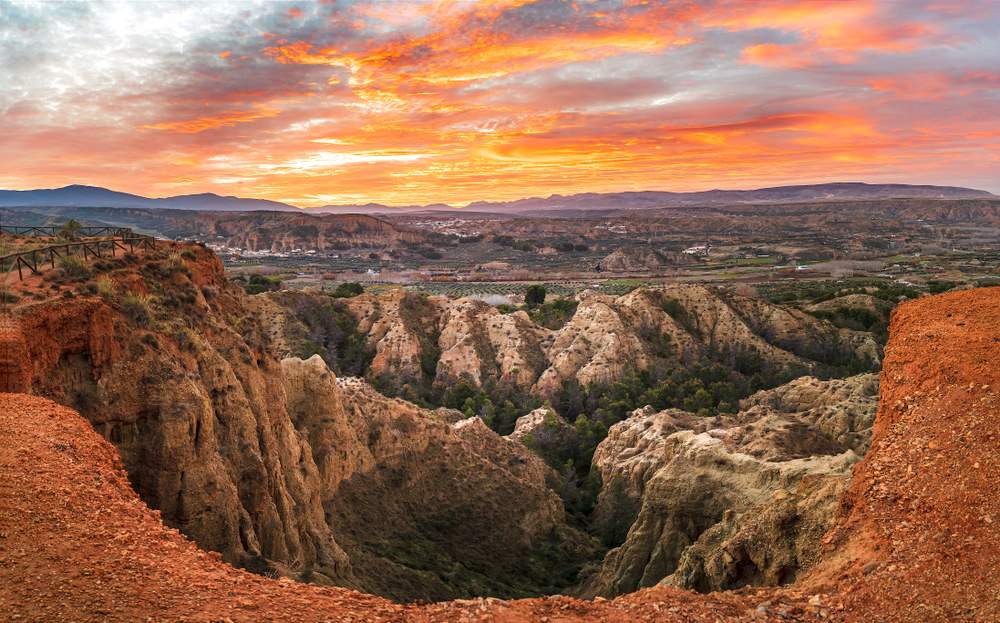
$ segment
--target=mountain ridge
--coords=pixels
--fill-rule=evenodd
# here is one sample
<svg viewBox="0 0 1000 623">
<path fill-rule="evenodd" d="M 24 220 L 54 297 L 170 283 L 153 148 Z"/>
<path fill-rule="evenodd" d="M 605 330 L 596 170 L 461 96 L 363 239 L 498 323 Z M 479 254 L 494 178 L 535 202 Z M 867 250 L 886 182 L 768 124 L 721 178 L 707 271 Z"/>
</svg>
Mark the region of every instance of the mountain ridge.
<svg viewBox="0 0 1000 623">
<path fill-rule="evenodd" d="M 132 208 L 157 208 L 216 211 L 251 211 L 260 210 L 283 211 L 300 211 L 298 207 L 275 201 L 219 195 L 214 193 L 203 193 L 154 198 L 93 186 L 74 184 L 58 188 L 26 190 L 0 190 L 0 207 L 109 207 Z"/>
<path fill-rule="evenodd" d="M 583 211 L 609 209 L 635 210 L 689 206 L 754 203 L 782 203 L 841 200 L 867 200 L 898 198 L 950 199 L 991 198 L 998 197 L 987 191 L 955 186 L 899 184 L 871 184 L 863 182 L 835 182 L 831 183 L 773 186 L 754 189 L 732 190 L 715 189 L 704 191 L 682 192 L 650 190 L 601 193 L 552 194 L 547 197 L 529 197 L 508 201 L 475 201 L 461 207 L 438 202 L 421 205 L 391 206 L 374 202 L 359 204 L 329 205 L 307 208 L 270 200 L 219 195 L 215 193 L 200 193 L 154 198 L 93 186 L 74 184 L 58 188 L 23 190 L 0 190 L 0 207 L 109 207 L 160 208 L 211 211 L 301 211 L 319 214 L 369 214 L 435 211 L 524 213 L 575 210 Z"/>
</svg>

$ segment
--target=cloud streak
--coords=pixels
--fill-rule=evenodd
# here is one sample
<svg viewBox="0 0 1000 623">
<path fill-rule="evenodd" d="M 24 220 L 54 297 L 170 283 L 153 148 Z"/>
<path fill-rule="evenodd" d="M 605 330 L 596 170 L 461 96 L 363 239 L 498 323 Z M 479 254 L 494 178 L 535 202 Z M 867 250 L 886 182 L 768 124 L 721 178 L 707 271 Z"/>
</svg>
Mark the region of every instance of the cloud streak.
<svg viewBox="0 0 1000 623">
<path fill-rule="evenodd" d="M 655 188 L 686 190 L 849 179 L 960 184 L 1000 191 L 995 171 L 1000 147 L 995 121 L 1000 91 L 995 59 L 1000 57 L 1000 6 L 990 2 L 935 2 L 682 0 L 674 2 L 518 0 L 491 1 L 234 3 L 143 2 L 25 3 L 0 0 L 0 62 L 7 79 L 0 96 L 0 149 L 13 154 L 0 178 L 5 187 L 26 188 L 78 182 L 104 185 L 144 194 L 213 191 L 313 205 L 332 201 L 463 202 L 540 194 Z"/>
</svg>

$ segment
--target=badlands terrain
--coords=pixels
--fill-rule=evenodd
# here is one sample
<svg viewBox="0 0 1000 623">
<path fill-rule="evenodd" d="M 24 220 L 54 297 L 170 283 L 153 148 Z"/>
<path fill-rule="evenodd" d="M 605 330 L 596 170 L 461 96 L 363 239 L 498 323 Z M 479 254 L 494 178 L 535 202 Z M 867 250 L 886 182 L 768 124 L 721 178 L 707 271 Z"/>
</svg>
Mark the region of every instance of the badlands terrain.
<svg viewBox="0 0 1000 623">
<path fill-rule="evenodd" d="M 875 410 L 876 379 L 871 375 L 823 381 L 805 376 L 742 400 L 736 412 L 702 416 L 683 411 L 642 409 L 612 426 L 592 459 L 603 480 L 589 532 L 568 523 L 554 487 L 559 477 L 520 442 L 551 414 L 534 414 L 508 439 L 458 412 L 428 410 L 377 395 L 363 380 L 338 379 L 321 358 L 278 360 L 271 352 L 271 328 L 221 276 L 219 262 L 202 250 L 186 248 L 106 270 L 116 288 L 18 306 L 23 370 L 35 395 L 3 394 L 4 445 L 0 451 L 0 533 L 4 610 L 20 620 L 263 620 L 997 620 L 998 569 L 995 425 L 1000 294 L 996 289 L 971 290 L 905 303 L 894 313 Z M 436 592 L 511 595 L 552 591 L 625 596 L 588 601 L 559 596 L 511 601 L 473 598 L 410 606 L 339 588 L 310 586 L 294 580 L 333 583 L 394 596 L 438 599 Z M 588 573 L 555 575 L 617 542 Z M 123 293 L 147 291 L 146 309 Z M 680 589 L 738 589 L 700 595 Z M 164 320 L 178 316 L 187 326 L 167 326 Z M 189 313 L 164 315 L 165 304 Z"/>
<path fill-rule="evenodd" d="M 118 451 L 132 487 L 170 525 L 229 563 L 259 574 L 350 587 L 401 600 L 529 596 L 558 593 L 610 597 L 663 582 L 694 590 L 788 583 L 812 563 L 850 469 L 867 448 L 878 383 L 870 371 L 880 363 L 882 347 L 870 333 L 840 328 L 804 312 L 720 289 L 693 286 L 641 289 L 621 297 L 583 293 L 557 329 L 537 323 L 523 311 L 505 313 L 480 301 L 429 296 L 401 291 L 336 300 L 322 293 L 274 292 L 250 296 L 226 278 L 218 258 L 200 245 L 160 242 L 155 250 L 96 262 L 71 274 L 67 266 L 48 271 L 25 286 L 38 291 L 12 308 L 24 345 L 21 387 L 76 409 Z M 798 526 L 799 537 L 771 545 L 748 541 L 755 531 L 781 531 L 780 523 Z M 738 565 L 718 558 L 736 542 L 744 544 Z"/>
</svg>

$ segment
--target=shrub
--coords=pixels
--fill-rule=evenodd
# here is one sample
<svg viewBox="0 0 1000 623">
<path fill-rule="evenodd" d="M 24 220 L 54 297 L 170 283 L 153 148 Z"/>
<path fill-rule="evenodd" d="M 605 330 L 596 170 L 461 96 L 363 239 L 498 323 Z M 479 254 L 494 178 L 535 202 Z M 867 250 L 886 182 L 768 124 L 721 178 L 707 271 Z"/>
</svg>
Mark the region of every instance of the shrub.
<svg viewBox="0 0 1000 623">
<path fill-rule="evenodd" d="M 59 259 L 58 264 L 63 276 L 72 280 L 83 280 L 91 277 L 92 271 L 85 261 L 78 257 L 74 256 L 66 256 Z"/>
<path fill-rule="evenodd" d="M 939 294 L 955 288 L 960 284 L 956 282 L 944 280 L 932 280 L 928 282 L 928 291 L 932 294 Z"/>
<path fill-rule="evenodd" d="M 194 251 L 190 249 L 184 249 L 181 253 L 181 258 L 192 261 L 198 259 Z"/>
<path fill-rule="evenodd" d="M 121 308 L 123 313 L 139 326 L 148 326 L 152 315 L 151 310 L 152 296 L 144 295 L 129 294 L 122 299 Z"/>
<path fill-rule="evenodd" d="M 364 292 L 364 288 L 359 283 L 353 282 L 345 282 L 338 285 L 332 294 L 333 297 L 338 298 L 350 298 L 361 294 Z"/>
<path fill-rule="evenodd" d="M 106 278 L 101 278 L 96 281 L 96 292 L 103 300 L 110 301 L 115 298 L 115 284 L 111 279 L 104 277 Z"/>
<path fill-rule="evenodd" d="M 195 336 L 193 332 L 185 328 L 179 328 L 174 334 L 174 338 L 181 350 L 192 352 L 197 349 L 197 345 Z"/>
<path fill-rule="evenodd" d="M 59 237 L 69 240 L 75 240 L 78 236 L 81 226 L 79 222 L 74 219 L 71 219 L 65 223 L 58 233 Z"/>
<path fill-rule="evenodd" d="M 536 306 L 531 310 L 529 315 L 535 323 L 550 329 L 555 330 L 559 329 L 571 319 L 575 312 L 578 306 L 578 302 L 572 299 L 560 298 L 552 301 L 543 303 Z"/>
<path fill-rule="evenodd" d="M 280 277 L 272 277 L 256 274 L 250 276 L 249 280 L 244 287 L 245 291 L 249 294 L 258 294 L 264 292 L 280 290 L 282 283 Z"/>
<path fill-rule="evenodd" d="M 536 284 L 527 287 L 525 294 L 525 304 L 529 307 L 536 307 L 544 303 L 546 296 L 546 290 L 544 286 Z"/>
<path fill-rule="evenodd" d="M 190 275 L 190 271 L 184 261 L 182 254 L 178 252 L 175 252 L 170 254 L 166 262 L 167 268 L 172 272 L 181 272 Z"/>
</svg>

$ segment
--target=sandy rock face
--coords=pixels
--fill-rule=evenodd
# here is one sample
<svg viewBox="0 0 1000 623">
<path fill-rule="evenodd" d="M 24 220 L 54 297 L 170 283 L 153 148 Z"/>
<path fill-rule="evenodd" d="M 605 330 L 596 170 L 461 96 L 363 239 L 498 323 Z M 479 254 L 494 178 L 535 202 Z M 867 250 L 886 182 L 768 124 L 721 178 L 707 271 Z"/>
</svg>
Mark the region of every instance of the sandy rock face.
<svg viewBox="0 0 1000 623">
<path fill-rule="evenodd" d="M 603 485 L 594 514 L 596 528 L 607 544 L 621 544 L 607 554 L 601 569 L 582 584 L 582 593 L 589 595 L 617 595 L 664 581 L 677 587 L 713 590 L 752 584 L 775 584 L 791 581 L 812 560 L 834 511 L 835 502 L 868 441 L 878 385 L 873 375 L 823 382 L 808 377 L 747 399 L 748 408 L 733 416 L 703 419 L 676 409 L 657 413 L 647 408 L 614 426 L 594 454 L 594 466 L 601 471 Z"/>
<path fill-rule="evenodd" d="M 350 578 L 350 564 L 325 523 L 318 496 L 319 478 L 309 452 L 285 414 L 284 395 L 275 366 L 264 357 L 259 365 L 241 336 L 228 329 L 200 337 L 187 349 L 181 349 L 166 336 L 158 335 L 155 350 L 105 303 L 96 299 L 79 299 L 40 305 L 23 318 L 35 366 L 34 391 L 78 408 L 98 431 L 118 448 L 134 487 L 147 503 L 161 511 L 165 520 L 208 549 L 221 552 L 228 562 L 261 571 L 270 567 L 293 574 L 310 565 L 323 577 L 340 582 Z"/>
<path fill-rule="evenodd" d="M 662 254 L 652 249 L 616 249 L 597 264 L 602 271 L 615 272 L 638 272 L 657 269 L 666 264 L 668 259 Z"/>
<path fill-rule="evenodd" d="M 203 249 L 186 272 L 154 257 L 110 277 L 154 294 L 144 326 L 138 326 L 116 304 L 97 297 L 62 299 L 19 308 L 36 393 L 74 407 L 119 451 L 133 487 L 162 517 L 204 548 L 221 552 L 227 562 L 258 571 L 360 588 L 404 599 L 438 599 L 476 594 L 516 596 L 561 590 L 595 549 L 587 537 L 567 526 L 558 496 L 548 487 L 552 472 L 523 445 L 497 436 L 484 426 L 458 425 L 455 411 L 422 409 L 401 400 L 389 400 L 358 379 L 336 379 L 320 357 L 279 363 L 273 359 L 261 307 L 250 308 L 241 289 L 226 284 L 220 265 Z M 208 280 L 212 299 L 206 299 L 193 279 Z M 164 309 L 187 300 L 184 310 Z"/>
<path fill-rule="evenodd" d="M 619 297 L 584 292 L 577 296 L 579 302 L 573 317 L 556 331 L 534 324 L 525 313 L 503 314 L 482 301 L 426 296 L 400 290 L 377 296 L 361 295 L 346 303 L 373 356 L 367 376 L 403 383 L 416 381 L 444 385 L 463 378 L 479 386 L 489 382 L 507 384 L 551 399 L 568 380 L 585 386 L 614 383 L 633 370 L 647 370 L 656 365 L 683 365 L 712 359 L 749 371 L 763 368 L 807 371 L 821 365 L 853 361 L 876 365 L 882 355 L 877 344 L 869 334 L 840 329 L 798 310 L 788 309 L 719 289 L 695 285 L 674 285 L 641 289 Z M 300 332 L 288 318 L 281 322 L 269 321 L 272 333 L 283 333 L 285 342 Z M 296 350 L 287 344 L 279 354 L 292 355 Z M 286 314 L 294 317 L 296 310 L 290 308 Z"/>
<path fill-rule="evenodd" d="M 554 334 L 551 343 L 546 349 L 546 356 L 549 364 L 536 383 L 536 392 L 544 396 L 553 396 L 567 379 L 574 378 L 583 386 L 607 384 L 624 376 L 631 365 L 642 369 L 649 363 L 642 342 L 634 332 L 630 331 L 622 317 L 615 308 L 613 298 L 599 295 L 583 296 L 572 319 Z"/>
<path fill-rule="evenodd" d="M 751 421 L 768 412 L 790 413 L 810 428 L 840 446 L 854 450 L 857 454 L 864 454 L 868 448 L 876 412 L 879 382 L 877 374 L 871 373 L 847 378 L 821 381 L 813 377 L 802 377 L 770 390 L 761 391 L 741 401 L 738 421 Z"/>
<path fill-rule="evenodd" d="M 705 531 L 680 556 L 675 571 L 660 584 L 706 592 L 725 590 L 745 586 L 777 586 L 793 582 L 801 571 L 813 565 L 820 557 L 819 544 L 835 516 L 839 499 L 849 484 L 849 478 L 839 473 L 831 474 L 810 473 L 800 478 L 793 487 L 778 489 L 762 503 L 741 514 L 731 509 L 724 512 L 720 521 Z"/>
<path fill-rule="evenodd" d="M 514 429 L 508 437 L 525 445 L 540 455 L 561 461 L 570 456 L 579 447 L 579 437 L 576 430 L 573 426 L 547 406 L 543 406 L 521 417 L 516 420 Z"/>
<path fill-rule="evenodd" d="M 421 409 L 405 401 L 386 398 L 358 379 L 336 379 L 319 356 L 307 360 L 287 359 L 282 362 L 291 420 L 306 437 L 320 471 L 322 503 L 332 530 L 349 555 L 360 587 L 403 599 L 437 599 L 456 594 L 526 594 L 559 579 L 542 577 L 530 563 L 543 543 L 570 571 L 594 551 L 587 538 L 566 525 L 562 504 L 547 482 L 552 472 L 522 444 L 502 438 L 475 417 L 450 424 L 433 411 Z M 437 578 L 458 564 L 469 572 L 447 582 Z"/>
</svg>

